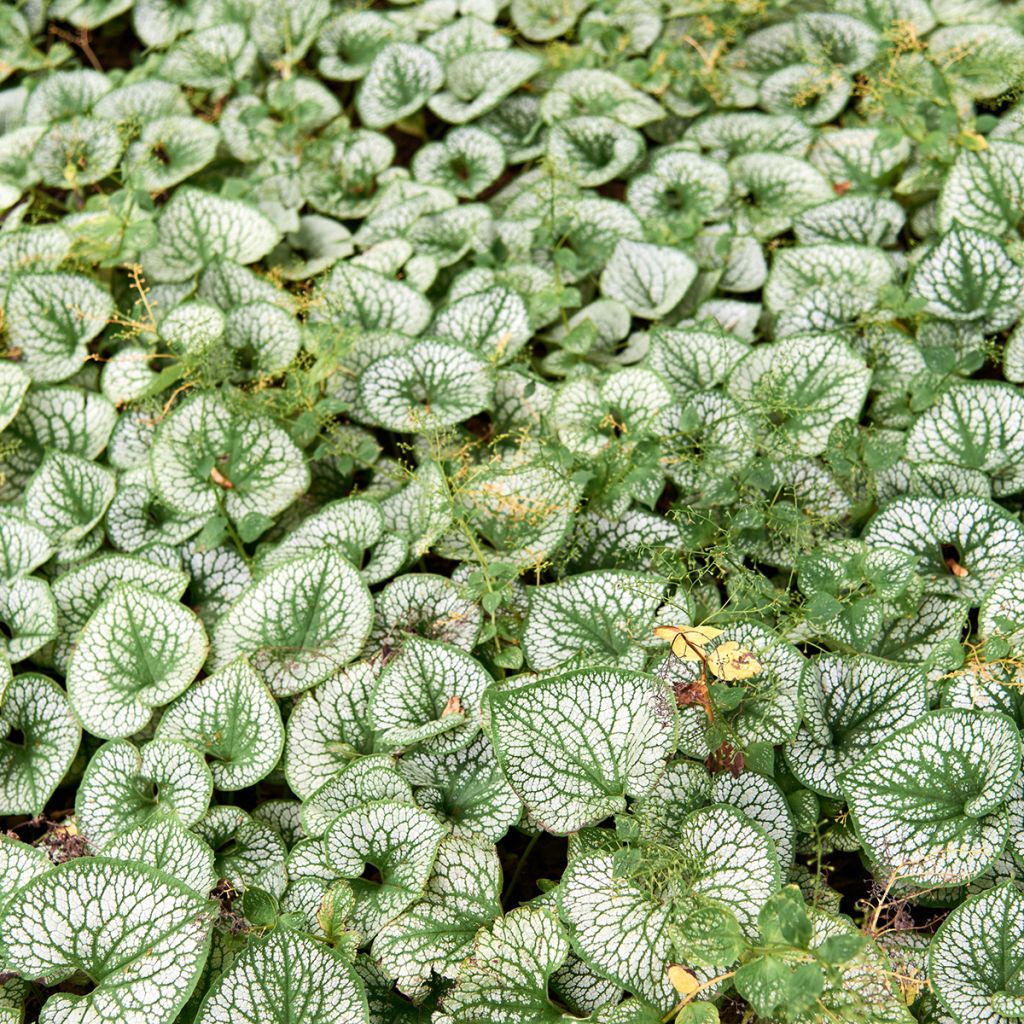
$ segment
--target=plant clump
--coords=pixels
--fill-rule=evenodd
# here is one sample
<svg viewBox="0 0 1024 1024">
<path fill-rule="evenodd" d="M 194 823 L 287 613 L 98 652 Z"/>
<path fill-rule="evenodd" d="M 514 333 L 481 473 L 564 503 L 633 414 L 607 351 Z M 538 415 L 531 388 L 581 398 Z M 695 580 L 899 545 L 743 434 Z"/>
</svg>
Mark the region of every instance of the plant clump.
<svg viewBox="0 0 1024 1024">
<path fill-rule="evenodd" d="M 945 0 L 393 0 L 20 0 L 0 5 L 0 1024 L 535 1024 L 1002 1024 L 1024 1017 L 1024 795 L 1020 731 L 1024 724 L 1024 24 L 1019 5 Z"/>
</svg>

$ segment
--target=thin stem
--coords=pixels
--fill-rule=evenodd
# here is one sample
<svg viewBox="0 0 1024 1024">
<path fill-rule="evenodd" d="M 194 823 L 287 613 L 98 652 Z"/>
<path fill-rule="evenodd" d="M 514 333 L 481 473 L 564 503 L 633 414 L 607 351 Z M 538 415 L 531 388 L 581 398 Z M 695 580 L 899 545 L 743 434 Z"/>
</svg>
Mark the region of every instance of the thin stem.
<svg viewBox="0 0 1024 1024">
<path fill-rule="evenodd" d="M 541 833 L 537 832 L 530 839 L 519 858 L 506 890 L 502 903 L 503 910 L 505 909 L 505 905 L 513 893 L 520 878 L 523 868 L 540 837 Z"/>
<path fill-rule="evenodd" d="M 662 1019 L 663 1024 L 667 1024 L 680 1010 L 693 1001 L 696 996 L 707 989 L 712 987 L 720 982 L 728 979 L 734 976 L 737 972 L 734 970 L 714 977 L 698 985 L 693 991 L 689 993 L 666 1014 Z"/>
</svg>

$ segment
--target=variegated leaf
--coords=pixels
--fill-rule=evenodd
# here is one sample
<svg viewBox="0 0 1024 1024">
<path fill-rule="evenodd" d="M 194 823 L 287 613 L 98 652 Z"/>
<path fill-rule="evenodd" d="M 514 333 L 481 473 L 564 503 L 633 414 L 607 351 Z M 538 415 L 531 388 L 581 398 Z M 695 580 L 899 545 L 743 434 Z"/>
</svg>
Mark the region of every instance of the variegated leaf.
<svg viewBox="0 0 1024 1024">
<path fill-rule="evenodd" d="M 523 801 L 532 817 L 548 831 L 565 835 L 625 809 L 627 797 L 640 798 L 655 786 L 676 743 L 676 728 L 672 702 L 666 689 L 652 678 L 638 672 L 594 669 L 572 672 L 517 687 L 490 691 L 486 705 L 498 758 L 511 785 Z M 549 785 L 552 778 L 560 779 L 557 788 Z"/>
</svg>

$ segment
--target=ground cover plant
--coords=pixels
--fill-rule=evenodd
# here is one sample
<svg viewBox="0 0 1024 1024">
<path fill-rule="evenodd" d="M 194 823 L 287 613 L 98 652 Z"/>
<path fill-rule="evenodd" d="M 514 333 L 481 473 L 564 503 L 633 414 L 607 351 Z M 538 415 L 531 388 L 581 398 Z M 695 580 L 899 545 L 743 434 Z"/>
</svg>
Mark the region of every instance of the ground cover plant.
<svg viewBox="0 0 1024 1024">
<path fill-rule="evenodd" d="M 301 0 L 30 0 L 0 6 L 0 1024 L 507 1024 L 583 1020 L 599 1024 L 1002 1024 L 1024 1018 L 1024 675 L 1024 102 L 1024 7 L 992 0 L 431 0 L 412 4 Z"/>
</svg>

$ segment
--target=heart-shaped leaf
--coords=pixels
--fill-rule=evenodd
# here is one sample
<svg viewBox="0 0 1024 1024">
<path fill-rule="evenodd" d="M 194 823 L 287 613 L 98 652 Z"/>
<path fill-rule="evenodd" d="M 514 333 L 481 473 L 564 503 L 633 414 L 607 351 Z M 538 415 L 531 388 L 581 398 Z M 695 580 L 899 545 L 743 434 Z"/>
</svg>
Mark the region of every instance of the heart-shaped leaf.
<svg viewBox="0 0 1024 1024">
<path fill-rule="evenodd" d="M 473 956 L 465 963 L 457 985 L 445 997 L 444 1012 L 439 1015 L 437 1024 L 494 1021 L 498 1024 L 514 1024 L 518 1021 L 558 1021 L 567 1019 L 549 999 L 548 984 L 551 977 L 568 958 L 570 947 L 564 928 L 550 909 L 520 907 L 494 922 L 492 927 L 479 933 L 474 944 Z"/>
<path fill-rule="evenodd" d="M 398 765 L 399 770 L 414 787 L 416 802 L 449 824 L 454 835 L 467 837 L 484 842 L 498 842 L 521 817 L 522 804 L 504 777 L 490 743 L 485 737 L 480 736 L 464 748 L 448 754 L 427 753 L 417 750 L 403 756 Z"/>
<path fill-rule="evenodd" d="M 469 655 L 455 647 L 410 635 L 404 639 L 401 650 L 388 663 L 379 676 L 370 704 L 370 712 L 378 735 L 377 746 L 383 749 L 399 749 L 414 746 L 426 752 L 440 754 L 451 753 L 467 745 L 476 733 L 481 702 L 492 680 L 486 670 Z"/>
<path fill-rule="evenodd" d="M 445 833 L 444 827 L 429 813 L 410 804 L 388 801 L 367 803 L 344 813 L 334 821 L 324 838 L 324 847 L 328 862 L 344 877 L 349 879 L 356 894 L 353 924 L 363 935 L 371 937 L 424 894 L 437 855 L 439 844 Z M 380 882 L 361 878 L 368 863 L 378 870 Z"/>
<path fill-rule="evenodd" d="M 649 640 L 665 591 L 665 582 L 655 576 L 619 571 L 573 575 L 557 583 L 532 589 L 524 636 L 523 653 L 535 671 L 549 670 L 569 662 L 588 662 L 603 665 L 639 668 L 643 666 L 643 652 L 636 643 Z"/>
<path fill-rule="evenodd" d="M 954 909 L 943 922 L 929 945 L 928 974 L 940 1002 L 957 1024 L 999 1024 L 1019 1018 L 1024 993 L 1020 992 L 1020 977 L 1024 962 L 1024 946 L 1019 922 L 1024 911 L 1024 900 L 1015 885 L 1007 884 L 973 896 Z"/>
<path fill-rule="evenodd" d="M 827 446 L 832 429 L 843 419 L 858 419 L 867 393 L 871 373 L 863 362 L 838 336 L 806 334 L 788 338 L 770 345 L 757 346 L 733 369 L 728 382 L 729 393 L 753 415 L 764 421 L 766 429 L 777 431 L 804 456 L 818 454 Z"/>
<path fill-rule="evenodd" d="M 0 913 L 0 951 L 7 967 L 28 978 L 67 976 L 81 970 L 96 983 L 87 996 L 59 993 L 50 996 L 43 1011 L 43 1020 L 90 1020 L 103 1024 L 171 1024 L 195 986 L 207 956 L 213 913 L 207 900 L 160 871 L 101 858 L 82 858 L 70 861 L 29 882 Z M 104 942 L 97 944 L 95 929 L 102 929 Z"/>
<path fill-rule="evenodd" d="M 643 673 L 609 669 L 577 671 L 512 688 L 489 692 L 485 706 L 491 725 L 496 752 L 508 779 L 534 819 L 555 834 L 566 834 L 625 810 L 627 797 L 640 798 L 654 787 L 677 743 L 673 703 L 664 686 Z M 547 780 L 557 775 L 561 782 L 557 788 L 550 787 Z"/>
<path fill-rule="evenodd" d="M 69 697 L 86 730 L 101 738 L 126 737 L 142 728 L 149 720 L 154 709 L 174 699 L 192 683 L 207 656 L 208 644 L 204 630 L 196 615 L 177 602 L 132 584 L 118 585 L 87 622 L 68 665 L 67 683 Z"/>
<path fill-rule="evenodd" d="M 0 738 L 0 813 L 39 815 L 69 769 L 79 746 L 81 727 L 70 707 L 65 693 L 57 683 L 47 677 L 36 674 L 14 676 L 0 700 L 0 734 L 7 738 Z"/>
<path fill-rule="evenodd" d="M 185 826 L 193 825 L 206 813 L 213 790 L 212 776 L 200 753 L 182 744 L 164 740 L 153 740 L 139 750 L 126 740 L 113 740 L 102 746 L 92 758 L 78 791 L 76 806 L 77 823 L 84 834 L 102 848 L 122 832 L 170 816 Z"/>
<path fill-rule="evenodd" d="M 839 782 L 850 806 L 858 837 L 881 870 L 895 870 L 912 884 L 935 885 L 961 884 L 981 874 L 1001 852 L 1010 826 L 1006 804 L 1020 771 L 1020 739 L 1013 721 L 995 712 L 945 709 L 928 713 L 913 724 L 893 732 L 853 766 L 840 773 Z"/>
<path fill-rule="evenodd" d="M 395 42 L 384 46 L 373 59 L 360 85 L 356 102 L 360 120 L 369 128 L 383 128 L 400 121 L 419 110 L 444 83 L 444 72 L 436 56 L 426 48 L 412 44 Z"/>
<path fill-rule="evenodd" d="M 917 265 L 911 281 L 911 293 L 926 300 L 925 311 L 949 320 L 974 324 L 981 330 L 994 331 L 1011 326 L 1020 316 L 1024 302 L 1019 296 L 1024 280 L 1021 270 L 1010 260 L 996 238 L 982 232 L 955 224 Z"/>
<path fill-rule="evenodd" d="M 392 431 L 426 433 L 454 425 L 489 407 L 493 400 L 493 384 L 486 363 L 477 356 L 459 346 L 424 340 L 400 354 L 385 357 L 371 364 L 360 378 L 360 397 L 369 414 L 375 422 Z"/>
<path fill-rule="evenodd" d="M 623 239 L 618 243 L 601 276 L 601 289 L 604 296 L 619 300 L 636 316 L 651 320 L 660 319 L 680 302 L 696 275 L 697 269 L 691 259 L 676 249 Z"/>
<path fill-rule="evenodd" d="M 271 221 L 255 208 L 245 203 L 215 195 L 189 186 L 176 189 L 160 215 L 158 245 L 145 254 L 145 267 L 154 278 L 161 281 L 182 281 L 201 270 L 216 258 L 226 258 L 240 264 L 253 263 L 267 254 L 279 240 L 280 234 Z"/>
<path fill-rule="evenodd" d="M 215 394 L 202 394 L 180 403 L 160 425 L 151 449 L 150 460 L 156 490 L 170 507 L 188 516 L 211 515 L 221 509 L 236 522 L 251 514 L 274 516 L 293 502 L 309 486 L 309 472 L 302 455 L 285 431 L 266 418 L 237 415 Z"/>
<path fill-rule="evenodd" d="M 175 740 L 195 747 L 207 757 L 214 784 L 218 789 L 231 791 L 253 785 L 269 774 L 277 763 L 283 749 L 284 731 L 277 705 L 262 679 L 245 660 L 239 660 L 194 685 L 168 707 L 161 718 L 156 735 L 158 739 Z"/>
<path fill-rule="evenodd" d="M 232 1021 L 253 1024 L 290 1024 L 298 1014 L 310 1024 L 368 1024 L 369 1018 L 365 994 L 351 967 L 331 949 L 300 933 L 277 929 L 268 938 L 251 942 L 211 988 L 196 1017 L 197 1024 L 227 1024 Z"/>
<path fill-rule="evenodd" d="M 369 715 L 369 705 L 379 671 L 379 666 L 361 661 L 333 673 L 324 681 L 298 701 L 288 719 L 284 758 L 285 775 L 293 791 L 302 798 L 308 797 L 357 756 L 374 752 L 374 731 Z"/>
<path fill-rule="evenodd" d="M 938 593 L 962 596 L 975 605 L 1002 574 L 1020 565 L 1024 531 L 1019 521 L 991 502 L 969 497 L 944 501 L 931 498 L 898 498 L 878 513 L 864 531 L 864 540 L 872 547 L 890 547 L 917 557 L 917 570 L 926 576 L 928 589 Z"/>
<path fill-rule="evenodd" d="M 800 686 L 805 726 L 784 749 L 789 768 L 803 784 L 818 793 L 840 800 L 843 795 L 838 776 L 877 743 L 879 738 L 916 721 L 927 711 L 925 672 L 920 668 L 869 657 L 847 658 L 837 655 L 822 655 L 806 662 Z"/>
<path fill-rule="evenodd" d="M 373 622 L 372 600 L 359 572 L 334 550 L 329 549 L 284 564 L 253 584 L 218 622 L 213 635 L 211 668 L 219 669 L 245 655 L 276 696 L 290 695 L 312 687 L 354 658 L 363 646 Z"/>
<path fill-rule="evenodd" d="M 58 631 L 53 650 L 54 665 L 62 671 L 66 671 L 69 659 L 82 630 L 98 607 L 109 595 L 111 588 L 120 583 L 131 584 L 173 601 L 180 600 L 189 584 L 188 576 L 176 568 L 160 565 L 143 558 L 118 555 L 107 555 L 98 557 L 70 570 L 53 581 L 51 589 L 58 613 Z"/>
</svg>

